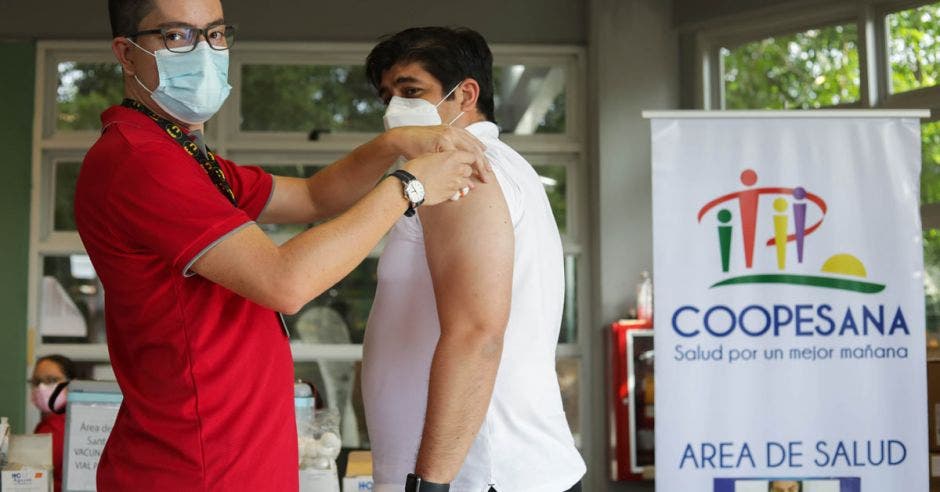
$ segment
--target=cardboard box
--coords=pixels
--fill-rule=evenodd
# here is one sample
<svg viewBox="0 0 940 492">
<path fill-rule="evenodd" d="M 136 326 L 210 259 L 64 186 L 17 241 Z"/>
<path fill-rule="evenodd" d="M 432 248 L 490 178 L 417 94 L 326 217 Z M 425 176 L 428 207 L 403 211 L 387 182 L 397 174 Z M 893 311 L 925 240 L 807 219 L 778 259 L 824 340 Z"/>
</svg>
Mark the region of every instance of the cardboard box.
<svg viewBox="0 0 940 492">
<path fill-rule="evenodd" d="M 0 489 L 4 492 L 47 492 L 52 491 L 52 484 L 51 469 L 32 467 L 26 465 L 14 464 L 9 464 L 0 471 Z"/>
<path fill-rule="evenodd" d="M 372 466 L 371 452 L 366 451 L 354 451 L 349 454 L 347 463 L 346 474 L 343 480 L 343 492 L 369 492 L 373 490 Z"/>
<path fill-rule="evenodd" d="M 52 491 L 53 484 L 52 473 L 52 434 L 32 434 L 28 435 L 11 435 L 8 459 L 8 463 L 0 472 L 0 489 L 4 492 L 47 492 Z"/>
<path fill-rule="evenodd" d="M 343 482 L 343 492 L 371 492 L 373 489 L 373 481 L 372 476 L 357 476 L 353 477 L 344 477 Z"/>
<path fill-rule="evenodd" d="M 26 465 L 38 469 L 52 469 L 53 465 L 52 452 L 53 447 L 51 434 L 27 434 L 25 435 L 12 435 L 10 438 L 10 445 L 8 459 L 8 463 Z"/>
</svg>

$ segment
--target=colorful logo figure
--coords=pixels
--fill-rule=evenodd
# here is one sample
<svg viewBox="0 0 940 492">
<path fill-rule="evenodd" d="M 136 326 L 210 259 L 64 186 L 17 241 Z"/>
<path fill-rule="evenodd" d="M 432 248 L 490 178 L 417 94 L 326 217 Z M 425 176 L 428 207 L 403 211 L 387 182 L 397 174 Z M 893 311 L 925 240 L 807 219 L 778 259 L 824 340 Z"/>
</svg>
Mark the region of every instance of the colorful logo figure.
<svg viewBox="0 0 940 492">
<path fill-rule="evenodd" d="M 753 269 L 759 211 L 760 198 L 765 195 L 778 195 L 773 201 L 772 225 L 774 233 L 766 242 L 765 246 L 774 248 L 777 269 L 782 272 L 787 269 L 788 247 L 791 242 L 795 244 L 797 264 L 803 264 L 807 238 L 820 228 L 828 210 L 826 203 L 820 196 L 809 192 L 803 187 L 755 187 L 759 177 L 752 169 L 741 172 L 740 180 L 746 189 L 718 197 L 704 205 L 698 213 L 698 223 L 711 211 L 720 205 L 737 200 L 740 223 L 745 269 Z M 851 255 L 842 253 L 831 257 L 822 265 L 821 272 L 839 276 L 802 275 L 789 273 L 751 274 L 729 278 L 716 283 L 711 287 L 758 283 L 791 284 L 840 289 L 866 293 L 877 293 L 884 289 L 884 285 L 867 282 L 856 278 L 868 278 L 863 262 Z M 722 208 L 717 211 L 719 245 L 723 272 L 728 273 L 731 269 L 733 222 L 734 214 L 730 208 Z M 810 203 L 819 209 L 820 219 L 808 225 L 808 207 Z"/>
</svg>

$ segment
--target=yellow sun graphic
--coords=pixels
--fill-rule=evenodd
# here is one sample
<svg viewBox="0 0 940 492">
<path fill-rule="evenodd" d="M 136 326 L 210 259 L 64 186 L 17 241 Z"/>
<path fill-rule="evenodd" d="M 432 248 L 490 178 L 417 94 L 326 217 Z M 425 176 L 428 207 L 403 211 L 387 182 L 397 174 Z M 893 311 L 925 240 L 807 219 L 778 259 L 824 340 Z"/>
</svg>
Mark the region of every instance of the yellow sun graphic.
<svg viewBox="0 0 940 492">
<path fill-rule="evenodd" d="M 864 264 L 857 258 L 849 254 L 841 253 L 832 256 L 824 263 L 821 269 L 822 272 L 843 275 L 854 276 L 862 278 L 867 278 L 867 273 Z"/>
</svg>

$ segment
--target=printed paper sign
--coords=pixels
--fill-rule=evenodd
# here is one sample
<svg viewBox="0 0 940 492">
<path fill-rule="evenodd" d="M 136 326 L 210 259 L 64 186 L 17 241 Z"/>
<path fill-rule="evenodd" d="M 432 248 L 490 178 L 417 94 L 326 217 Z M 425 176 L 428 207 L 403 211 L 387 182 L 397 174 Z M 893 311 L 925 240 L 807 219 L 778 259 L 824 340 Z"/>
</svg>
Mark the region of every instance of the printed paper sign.
<svg viewBox="0 0 940 492">
<path fill-rule="evenodd" d="M 68 430 L 66 455 L 64 461 L 66 469 L 65 480 L 65 490 L 72 491 L 96 491 L 96 481 L 97 467 L 103 450 L 115 421 L 119 408 L 119 404 L 103 404 L 70 404 L 68 411 L 69 426 Z"/>
<path fill-rule="evenodd" d="M 817 490 L 830 492 L 928 490 L 928 475 L 922 234 L 919 214 L 920 126 L 915 118 L 877 117 L 721 118 L 654 118 L 652 122 L 654 229 L 656 424 L 656 486 L 659 491 Z"/>
</svg>

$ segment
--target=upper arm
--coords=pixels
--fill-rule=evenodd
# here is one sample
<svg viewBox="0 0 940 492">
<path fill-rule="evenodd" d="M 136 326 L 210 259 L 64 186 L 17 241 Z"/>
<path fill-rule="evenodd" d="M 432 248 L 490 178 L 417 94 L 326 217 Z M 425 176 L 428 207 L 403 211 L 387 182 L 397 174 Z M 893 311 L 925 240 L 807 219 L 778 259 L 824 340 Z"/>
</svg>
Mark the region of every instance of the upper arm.
<svg viewBox="0 0 940 492">
<path fill-rule="evenodd" d="M 513 269 L 515 245 L 513 228 L 508 208 L 499 185 L 494 179 L 487 183 L 478 183 L 472 192 L 462 199 L 419 210 L 424 230 L 427 260 L 433 283 L 442 332 L 466 328 L 471 330 L 486 329 L 502 335 L 507 324 L 511 302 Z"/>
<path fill-rule="evenodd" d="M 373 189 L 382 175 L 388 168 L 393 158 L 382 153 L 384 139 L 380 137 L 358 147 L 351 153 L 322 169 L 305 178 L 274 176 L 274 191 L 270 202 L 258 221 L 265 223 L 309 223 L 327 219 L 342 213 Z"/>
<path fill-rule="evenodd" d="M 280 266 L 279 260 L 280 250 L 256 224 L 247 224 L 223 237 L 205 251 L 193 262 L 191 270 L 203 277 L 257 303 L 282 312 L 292 312 L 296 303 L 275 282 L 285 280 L 282 273 L 278 273 Z"/>
<path fill-rule="evenodd" d="M 258 220 L 261 223 L 270 223 L 279 224 L 311 222 L 315 219 L 322 218 L 323 213 L 311 196 L 309 179 L 292 177 L 273 176 L 273 189 L 270 200 Z"/>
</svg>

